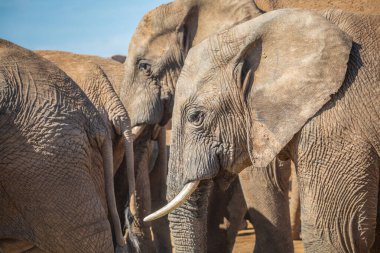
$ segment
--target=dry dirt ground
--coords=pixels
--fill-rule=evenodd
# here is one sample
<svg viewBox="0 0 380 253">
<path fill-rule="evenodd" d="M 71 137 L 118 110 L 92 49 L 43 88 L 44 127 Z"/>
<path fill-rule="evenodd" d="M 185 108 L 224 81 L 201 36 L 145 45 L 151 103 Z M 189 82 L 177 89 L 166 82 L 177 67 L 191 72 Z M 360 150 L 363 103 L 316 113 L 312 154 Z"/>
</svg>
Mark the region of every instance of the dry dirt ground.
<svg viewBox="0 0 380 253">
<path fill-rule="evenodd" d="M 255 233 L 253 228 L 247 228 L 249 229 L 239 231 L 239 233 L 236 239 L 235 245 L 234 246 L 233 253 L 252 253 L 255 243 Z M 293 241 L 294 249 L 294 253 L 304 253 L 304 250 L 303 245 L 301 240 L 296 240 L 298 241 Z"/>
</svg>

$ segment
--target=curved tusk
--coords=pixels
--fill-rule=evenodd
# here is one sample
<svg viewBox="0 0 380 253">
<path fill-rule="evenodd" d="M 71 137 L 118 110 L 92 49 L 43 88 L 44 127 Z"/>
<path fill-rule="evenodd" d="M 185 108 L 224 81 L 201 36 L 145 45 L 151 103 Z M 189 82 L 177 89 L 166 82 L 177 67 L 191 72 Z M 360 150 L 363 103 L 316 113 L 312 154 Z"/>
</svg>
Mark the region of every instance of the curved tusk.
<svg viewBox="0 0 380 253">
<path fill-rule="evenodd" d="M 172 200 L 166 205 L 162 208 L 144 218 L 143 221 L 146 222 L 152 221 L 162 217 L 168 214 L 183 204 L 197 188 L 198 184 L 199 185 L 200 181 L 192 181 L 194 182 L 187 183 L 179 194 Z"/>
<path fill-rule="evenodd" d="M 135 140 L 142 132 L 144 129 L 146 125 L 142 125 L 140 126 L 136 126 L 132 128 L 133 139 Z"/>
</svg>

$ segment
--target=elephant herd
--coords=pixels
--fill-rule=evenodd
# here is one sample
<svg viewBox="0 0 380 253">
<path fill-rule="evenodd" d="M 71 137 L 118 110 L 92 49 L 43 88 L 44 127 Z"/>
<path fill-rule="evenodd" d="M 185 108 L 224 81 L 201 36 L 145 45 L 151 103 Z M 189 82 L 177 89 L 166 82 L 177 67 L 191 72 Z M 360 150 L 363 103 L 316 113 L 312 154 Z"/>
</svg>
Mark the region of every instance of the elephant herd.
<svg viewBox="0 0 380 253">
<path fill-rule="evenodd" d="M 140 21 L 130 42 L 127 57 L 119 55 L 109 58 L 56 51 L 31 51 L 0 38 L 0 252 L 232 252 L 237 232 L 243 219 L 248 218 L 254 225 L 256 236 L 254 252 L 293 252 L 293 239 L 300 239 L 300 224 L 305 252 L 380 252 L 380 5 L 374 0 L 365 6 L 355 3 L 343 5 L 341 1 L 314 1 L 308 5 L 301 1 L 241 0 L 176 0 L 151 10 Z"/>
</svg>

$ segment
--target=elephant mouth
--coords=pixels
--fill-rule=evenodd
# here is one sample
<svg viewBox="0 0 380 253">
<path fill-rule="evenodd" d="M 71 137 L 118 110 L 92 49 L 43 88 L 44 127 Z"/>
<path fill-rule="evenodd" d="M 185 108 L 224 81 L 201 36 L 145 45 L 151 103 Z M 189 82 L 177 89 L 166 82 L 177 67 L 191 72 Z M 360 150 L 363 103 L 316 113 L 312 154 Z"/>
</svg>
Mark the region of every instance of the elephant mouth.
<svg viewBox="0 0 380 253">
<path fill-rule="evenodd" d="M 201 181 L 193 181 L 186 184 L 178 195 L 174 198 L 166 205 L 160 209 L 144 218 L 143 221 L 145 222 L 149 222 L 155 220 L 164 216 L 170 213 L 179 207 L 188 200 L 191 195 L 197 188 L 200 182 Z"/>
<path fill-rule="evenodd" d="M 220 169 L 224 167 L 222 167 L 221 159 L 218 153 L 215 158 L 215 166 L 211 172 L 210 170 L 208 175 L 202 175 L 202 179 L 196 179 L 185 184 L 185 185 L 182 189 L 179 194 L 174 197 L 169 203 L 160 209 L 144 218 L 143 221 L 148 222 L 158 219 L 170 213 L 185 203 L 196 190 L 201 181 L 210 181 L 214 179 L 218 182 L 220 189 L 227 189 L 231 183 L 236 177 L 236 175 L 232 173 L 226 172 Z"/>
<path fill-rule="evenodd" d="M 219 188 L 223 191 L 227 190 L 233 181 L 236 179 L 237 175 L 226 170 L 221 170 L 215 178 L 216 179 L 214 179 Z"/>
<path fill-rule="evenodd" d="M 151 214 L 147 216 L 143 219 L 144 222 L 148 222 L 153 221 L 167 215 L 172 212 L 186 202 L 190 197 L 196 190 L 201 181 L 199 180 L 195 180 L 186 184 L 183 188 L 178 195 L 177 195 L 166 205 L 160 209 Z M 230 173 L 226 174 L 224 173 L 222 174 L 218 173 L 217 175 L 206 177 L 205 180 L 208 181 L 215 177 L 221 189 L 227 189 L 231 183 L 236 177 L 236 175 Z"/>
</svg>

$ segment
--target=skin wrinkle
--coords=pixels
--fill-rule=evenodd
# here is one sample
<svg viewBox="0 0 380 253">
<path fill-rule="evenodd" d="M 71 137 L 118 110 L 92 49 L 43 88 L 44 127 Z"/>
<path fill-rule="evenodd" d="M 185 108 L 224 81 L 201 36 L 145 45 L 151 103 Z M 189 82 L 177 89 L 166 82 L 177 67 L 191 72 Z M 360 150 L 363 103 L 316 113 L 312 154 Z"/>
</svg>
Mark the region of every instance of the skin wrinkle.
<svg viewBox="0 0 380 253">
<path fill-rule="evenodd" d="M 127 113 L 117 94 L 120 90 L 123 74 L 123 65 L 110 59 L 93 56 L 72 54 L 72 53 L 49 51 L 38 51 L 39 54 L 53 61 L 62 68 L 75 79 L 96 106 L 98 111 L 102 114 L 103 119 L 106 123 L 112 135 L 114 166 L 115 179 L 115 187 L 117 202 L 118 213 L 121 214 L 121 222 L 123 227 L 126 220 L 123 215 L 127 212 L 133 214 L 131 210 L 136 209 L 133 207 L 126 211 L 127 202 L 130 198 L 129 194 L 136 191 L 131 189 L 131 185 L 126 178 L 131 178 L 126 174 L 129 174 L 127 167 L 131 159 L 138 160 L 141 156 L 137 155 L 133 158 L 128 150 L 132 146 L 124 140 L 132 140 L 130 128 L 131 123 Z M 121 164 L 125 155 L 128 163 Z M 137 166 L 137 170 L 143 170 L 142 166 Z M 136 230 L 136 234 L 142 232 Z"/>
<path fill-rule="evenodd" d="M 12 238 L 14 233 L 18 239 L 31 241 L 42 250 L 58 252 L 70 249 L 77 252 L 81 252 L 91 250 L 105 252 L 112 250 L 111 233 L 104 206 L 105 200 L 103 191 L 104 187 L 101 160 L 95 159 L 89 162 L 93 157 L 87 155 L 99 156 L 99 146 L 106 131 L 105 127 L 95 109 L 76 85 L 55 67 L 26 50 L 13 45 L 9 51 L 3 51 L 10 43 L 2 40 L 1 61 L 7 64 L 17 61 L 18 69 L 9 71 L 9 67 L 1 65 L 1 79 L 12 86 L 7 86 L 15 91 L 11 100 L 13 104 L 7 103 L 6 108 L 10 105 L 17 110 L 7 111 L 8 116 L 13 114 L 11 122 L 7 116 L 0 121 L 1 129 L 9 133 L 0 135 L 7 138 L 1 142 L 6 147 L 14 147 L 19 144 L 21 148 L 3 150 L 1 159 L 2 175 L 2 189 L 6 188 L 9 196 L 18 200 L 19 210 L 22 210 L 22 216 L 12 216 L 12 220 L 7 220 L 8 214 L 0 218 L 3 228 L 1 237 Z M 95 238 L 86 238 L 83 230 L 73 234 L 67 231 L 75 229 L 77 217 L 81 217 L 81 221 L 77 225 L 87 221 L 95 220 L 104 221 L 98 227 L 99 235 Z M 7 214 L 5 209 L 8 205 L 8 200 L 2 197 L 0 206 L 2 214 Z M 69 152 L 65 142 L 73 138 L 70 149 L 79 149 L 72 158 L 73 153 Z M 76 205 L 83 202 L 83 210 L 68 210 L 67 206 Z M 25 85 L 34 85 L 35 89 L 32 94 Z M 14 189 L 14 182 L 12 178 L 18 178 L 17 189 Z M 84 199 L 91 200 L 86 207 Z M 84 216 L 90 207 L 90 216 Z M 53 196 L 59 191 L 61 198 Z M 6 55 L 15 55 L 10 60 Z M 30 94 L 31 98 L 26 97 L 25 93 Z M 25 163 L 29 169 L 24 171 Z M 92 148 L 90 153 L 85 151 Z M 4 103 L 0 107 L 4 110 Z M 33 232 L 22 233 L 29 230 Z M 58 233 L 60 240 L 56 239 Z M 62 198 L 62 192 L 66 197 Z M 29 117 L 25 116 L 26 111 Z M 59 230 L 54 229 L 59 226 Z M 47 199 L 51 201 L 42 201 Z"/>
<path fill-rule="evenodd" d="M 307 207 L 302 208 L 304 238 L 306 249 L 311 252 L 328 252 L 332 251 L 355 252 L 368 251 L 374 240 L 374 232 L 376 228 L 376 214 L 379 177 L 378 153 L 373 147 L 379 147 L 379 123 L 377 100 L 372 98 L 378 94 L 378 61 L 369 59 L 379 59 L 378 47 L 366 42 L 369 38 L 361 35 L 362 29 L 359 25 L 357 34 L 342 27 L 341 28 L 355 38 L 350 61 L 348 66 L 349 70 L 343 86 L 319 112 L 308 121 L 298 134 L 294 142 L 290 144 L 299 174 L 301 194 L 301 200 Z M 204 100 L 210 99 L 209 94 L 202 94 L 206 89 L 202 90 L 204 84 L 200 82 L 198 91 L 194 90 L 184 92 L 177 86 L 178 101 L 176 97 L 176 106 L 186 102 L 186 98 L 191 95 L 198 98 L 198 103 L 202 105 L 201 92 Z M 173 161 L 179 161 L 179 165 L 173 162 L 171 167 L 190 168 L 192 167 L 183 164 L 179 157 L 187 154 L 181 151 L 193 144 L 189 142 L 181 146 L 174 143 L 174 148 L 180 151 L 173 153 Z M 189 81 L 198 82 L 203 73 L 190 66 L 184 78 L 180 77 L 179 83 Z M 180 131 L 187 139 L 192 140 L 191 132 L 187 132 L 187 128 L 181 128 L 185 124 L 173 117 L 173 131 Z M 346 14 L 346 20 L 352 20 L 352 24 L 345 22 L 341 25 L 348 25 L 361 24 L 360 15 Z M 207 109 L 226 119 L 225 111 L 216 111 L 214 107 Z M 215 71 L 210 62 L 202 62 L 204 68 L 208 68 L 208 71 Z M 207 85 L 214 86 L 224 84 L 210 79 Z M 375 28 L 379 17 L 373 16 L 371 23 Z M 204 42 L 204 49 L 200 54 L 211 53 Z M 226 97 L 218 101 L 223 109 Z M 199 169 L 199 165 L 191 169 L 195 175 Z M 356 51 L 357 44 L 362 44 L 361 52 Z M 217 72 L 214 75 L 223 80 L 222 74 Z M 371 38 L 377 38 L 375 34 L 370 33 Z M 191 150 L 203 150 L 192 146 Z M 363 59 L 366 65 L 361 64 L 359 59 Z M 202 57 L 193 52 L 193 57 Z M 188 58 L 189 65 L 195 63 Z M 178 124 L 181 131 L 175 128 Z M 210 152 L 207 156 L 214 157 Z M 243 140 L 248 137 L 240 136 Z M 208 144 L 196 143 L 203 146 Z M 364 29 L 367 34 L 371 32 Z M 220 122 L 212 124 L 224 124 Z M 178 181 L 171 181 L 176 184 Z M 181 177 L 185 175 L 175 175 Z"/>
<path fill-rule="evenodd" d="M 248 6 L 244 6 L 244 4 L 242 1 L 239 1 L 239 4 L 243 4 L 241 5 L 245 7 L 247 8 L 242 8 L 241 11 L 250 14 L 248 15 L 255 16 L 251 14 L 252 9 L 251 6 L 249 6 L 250 3 L 246 2 L 244 3 Z M 151 26 L 151 20 L 148 22 L 147 23 L 145 28 L 142 24 L 138 29 L 140 28 L 146 32 L 147 33 L 143 35 L 146 35 L 148 37 L 150 32 L 154 33 L 152 32 L 154 31 L 149 31 L 149 27 Z M 227 7 L 224 8 L 228 9 L 228 14 L 231 13 L 232 13 L 230 5 L 235 6 L 237 4 L 235 0 L 234 2 L 229 2 Z M 242 20 L 238 19 L 241 18 L 243 15 L 239 13 L 240 14 L 233 13 L 234 14 L 235 22 L 236 24 L 236 21 L 240 22 Z M 216 7 L 214 11 L 212 8 L 213 7 L 204 10 L 206 11 L 203 12 L 217 12 Z M 205 33 L 200 33 L 199 38 L 201 39 L 195 38 L 195 40 L 197 43 L 201 40 L 204 34 Z M 171 26 L 172 27 L 176 26 L 182 22 L 181 18 L 183 17 L 179 16 L 180 22 L 177 23 Z M 154 19 L 154 17 L 153 13 L 150 13 L 151 15 L 150 19 Z M 164 13 L 168 15 L 172 13 L 169 11 L 168 11 Z M 226 15 L 223 20 L 227 20 L 228 19 Z M 165 8 L 168 8 L 169 6 L 170 5 L 166 5 Z M 141 42 L 141 40 L 137 40 L 137 38 L 135 42 L 137 42 L 137 41 Z M 202 25 L 198 25 L 198 27 L 203 27 Z M 215 29 L 208 29 L 211 30 L 214 32 Z M 246 19 L 250 17 L 248 17 L 247 18 L 243 18 L 244 21 Z M 215 18 L 216 22 L 218 22 L 217 20 L 219 19 Z M 154 29 L 155 29 L 160 26 L 156 26 L 158 27 L 154 27 Z M 133 50 L 130 50 L 130 55 Z M 145 17 L 148 18 L 149 14 Z M 166 18 L 165 21 L 170 19 Z M 145 115 L 150 112 L 146 112 Z M 153 114 L 156 115 L 158 115 L 158 113 Z M 130 49 L 132 48 L 130 45 Z M 145 92 L 144 95 L 145 96 L 146 96 Z M 256 14 L 254 15 L 257 15 L 257 11 Z M 143 24 L 144 22 L 140 23 Z M 207 26 L 207 25 L 208 24 L 204 25 Z M 135 68 L 135 66 L 132 67 Z"/>
<path fill-rule="evenodd" d="M 37 53 L 55 63 L 68 73 L 79 84 L 86 94 L 95 105 L 105 121 L 112 136 L 114 149 L 114 167 L 116 172 L 120 165 L 124 156 L 123 138 L 122 137 L 124 131 L 130 127 L 130 122 L 128 114 L 121 103 L 113 87 L 120 86 L 121 79 L 122 65 L 112 60 L 94 56 L 80 55 L 65 52 L 55 51 L 37 51 Z"/>
<path fill-rule="evenodd" d="M 177 29 L 185 17 L 187 12 L 196 6 L 207 11 L 203 15 L 207 15 L 209 9 L 213 13 L 218 13 L 210 6 L 208 2 L 198 1 L 179 1 L 164 5 L 153 10 L 145 15 L 136 30 L 129 48 L 129 59 L 126 64 L 130 70 L 131 75 L 126 74 L 125 90 L 135 85 L 141 86 L 135 78 L 130 78 L 138 74 L 137 67 L 133 59 L 137 57 L 145 58 L 149 56 L 149 46 L 155 39 L 167 34 L 174 34 Z M 228 25 L 222 25 L 221 29 L 235 24 L 245 18 L 256 13 L 256 9 L 252 10 L 251 1 L 235 3 L 237 2 L 218 4 L 215 5 L 222 9 L 220 13 L 224 13 L 228 15 L 230 20 L 224 19 Z M 167 40 L 167 45 L 161 45 L 161 48 L 169 48 L 164 53 L 160 55 L 161 59 L 152 61 L 152 67 L 157 68 L 156 64 L 162 63 L 166 61 L 165 68 L 163 63 L 159 68 L 163 70 L 166 69 L 171 69 L 171 64 L 179 66 L 174 69 L 182 68 L 183 62 L 183 55 L 176 41 L 171 41 Z M 152 113 L 145 111 L 144 115 L 132 116 L 132 120 L 133 124 L 139 124 L 139 120 L 152 115 L 157 115 L 160 107 L 159 103 L 156 103 Z M 205 34 L 201 34 L 194 40 L 193 45 L 197 43 L 205 37 Z M 150 123 L 158 118 L 144 119 L 146 123 Z M 131 105 L 126 101 L 126 105 L 129 111 L 133 111 Z M 165 60 L 172 55 L 174 59 L 172 61 Z M 162 13 L 165 13 L 165 19 L 162 19 Z M 201 16 L 199 22 L 204 22 Z M 212 30 L 210 26 L 204 28 Z M 154 95 L 147 95 L 154 99 Z M 149 109 L 148 104 L 145 107 Z M 139 116 L 139 119 L 134 118 Z M 171 37 L 175 39 L 176 36 Z"/>
<path fill-rule="evenodd" d="M 361 112 L 360 113 L 361 117 L 359 118 L 363 119 L 363 123 L 362 125 L 358 125 L 354 122 L 356 122 L 350 114 L 346 115 L 342 118 L 346 120 L 348 119 L 347 123 L 353 126 L 353 131 L 357 132 L 356 133 L 347 135 L 347 134 L 342 135 L 345 136 L 352 136 L 354 137 L 362 135 L 366 136 L 367 140 L 359 141 L 363 144 L 361 145 L 368 143 L 369 137 L 368 139 L 368 134 L 370 133 L 374 133 L 374 131 L 370 130 L 369 132 L 368 130 L 373 127 L 368 128 L 368 126 L 373 125 L 373 122 L 377 122 L 376 121 L 379 117 L 376 117 L 377 119 L 371 117 L 373 116 L 372 112 L 370 117 L 366 117 L 361 115 L 368 115 L 369 113 L 368 111 L 370 107 L 375 113 L 374 107 L 375 108 L 372 103 L 369 103 L 368 106 L 363 107 L 365 108 L 354 108 L 357 107 L 355 106 L 360 104 L 360 100 L 355 99 L 358 98 L 363 97 L 367 97 L 364 95 L 359 96 L 353 96 L 352 98 L 354 102 L 350 103 L 345 103 L 351 100 L 340 98 L 334 106 L 336 107 L 340 105 L 349 108 L 347 111 Z M 351 251 L 356 248 L 360 246 L 359 245 L 355 245 L 353 244 L 347 243 L 347 238 L 350 238 L 350 236 L 346 236 L 344 237 L 340 237 L 338 241 L 343 245 L 347 245 L 346 246 L 345 250 L 347 251 L 351 250 Z M 357 88 L 353 87 L 352 88 L 353 92 L 351 93 L 356 94 L 360 93 L 363 94 L 363 89 L 366 85 L 357 86 Z M 355 76 L 356 82 L 363 83 L 368 83 L 367 78 L 364 78 L 364 80 L 357 79 L 363 76 L 359 74 Z M 349 160 L 354 160 L 359 159 L 355 157 L 357 157 L 361 156 L 360 152 L 354 152 L 352 158 L 351 156 Z M 363 239 L 364 231 L 369 230 L 362 227 L 361 227 L 359 231 L 360 235 Z M 354 203 L 352 206 L 353 208 L 355 205 L 355 202 L 350 202 L 346 200 L 339 201 L 340 205 L 342 203 Z M 359 61 L 356 57 L 352 57 L 352 62 L 354 63 Z M 340 92 L 337 96 L 339 97 L 348 92 Z M 325 224 L 319 224 L 318 227 L 325 227 L 327 222 L 326 220 Z M 369 177 L 370 178 L 378 178 L 378 174 L 377 176 L 376 174 Z M 355 80 L 349 75 L 352 73 L 349 73 L 348 78 L 348 80 Z M 326 210 L 323 204 L 321 208 L 318 209 L 322 210 Z M 332 203 L 334 202 L 329 201 L 325 201 L 321 203 Z M 361 52 L 361 57 L 365 56 L 365 52 Z M 370 201 L 368 202 L 376 201 L 374 200 L 376 199 L 372 198 L 368 200 Z M 329 215 L 327 214 L 323 215 L 323 214 L 319 216 L 328 217 Z M 352 231 L 353 227 L 350 227 L 346 230 L 351 231 Z M 343 159 L 338 157 L 334 160 L 339 160 L 341 161 Z M 344 206 L 343 204 L 341 207 L 343 210 L 347 210 Z M 371 221 L 373 222 L 368 221 L 369 224 L 373 224 L 375 222 Z M 320 221 L 324 221 L 324 219 L 319 218 L 318 220 Z M 333 243 L 334 237 L 329 240 Z M 367 119 L 371 119 L 372 118 L 373 119 L 369 122 L 367 122 Z M 354 164 L 352 166 L 358 166 L 361 164 Z M 362 88 L 361 91 L 356 89 L 360 87 Z M 358 211 L 358 213 L 362 213 L 366 210 L 362 210 L 362 212 Z M 370 70 L 369 68 L 369 72 L 367 69 L 367 73 L 371 73 Z M 337 120 L 337 122 L 342 122 L 342 120 Z M 326 177 L 331 177 L 328 173 Z M 333 187 L 337 187 L 336 182 Z M 342 167 L 347 166 L 344 164 L 342 164 Z M 359 198 L 361 201 L 364 197 Z M 353 216 L 352 217 L 356 214 L 351 212 Z M 352 28 L 352 25 L 348 26 Z M 364 126 L 367 129 L 363 129 Z M 367 222 L 363 222 L 364 225 Z M 339 226 L 337 223 L 335 226 Z M 325 116 L 326 114 L 328 112 L 325 112 Z M 376 73 L 377 72 L 372 72 L 372 73 Z M 348 145 L 347 148 L 350 148 Z M 357 216 L 361 217 L 358 214 Z M 373 79 L 371 78 L 371 80 L 375 80 Z M 355 177 L 353 176 L 353 178 L 357 178 Z M 363 195 L 359 195 L 357 196 L 361 196 Z M 320 202 L 317 204 L 321 204 Z M 347 25 L 347 23 L 344 24 Z M 326 128 L 329 129 L 329 127 Z M 315 198 L 318 199 L 318 197 Z M 363 209 L 365 209 L 364 206 Z M 355 67 L 350 67 L 353 68 Z M 343 88 L 342 91 L 344 90 Z M 313 160 L 315 159 L 314 157 Z M 309 177 L 312 178 L 314 177 Z M 355 196 L 357 195 L 352 195 Z"/>
</svg>

